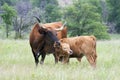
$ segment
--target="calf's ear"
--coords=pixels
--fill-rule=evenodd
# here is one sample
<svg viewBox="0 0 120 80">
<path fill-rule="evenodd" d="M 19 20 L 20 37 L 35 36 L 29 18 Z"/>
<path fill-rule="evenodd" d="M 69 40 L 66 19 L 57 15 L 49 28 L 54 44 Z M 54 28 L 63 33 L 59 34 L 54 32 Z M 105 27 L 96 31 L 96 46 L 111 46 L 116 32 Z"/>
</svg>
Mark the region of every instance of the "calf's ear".
<svg viewBox="0 0 120 80">
<path fill-rule="evenodd" d="M 63 39 L 60 39 L 60 42 L 63 42 Z"/>
</svg>

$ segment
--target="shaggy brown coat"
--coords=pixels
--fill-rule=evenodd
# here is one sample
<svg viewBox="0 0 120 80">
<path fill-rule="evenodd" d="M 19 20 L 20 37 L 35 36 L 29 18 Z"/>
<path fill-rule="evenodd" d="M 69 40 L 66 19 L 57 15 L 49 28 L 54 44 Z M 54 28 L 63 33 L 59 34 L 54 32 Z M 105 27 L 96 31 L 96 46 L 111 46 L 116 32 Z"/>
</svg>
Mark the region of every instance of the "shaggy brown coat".
<svg viewBox="0 0 120 80">
<path fill-rule="evenodd" d="M 82 60 L 80 59 L 84 56 L 86 56 L 86 57 L 88 61 L 91 65 L 91 66 L 96 67 L 96 60 L 97 56 L 96 49 L 96 38 L 93 36 L 78 36 L 78 37 L 64 38 L 60 40 L 62 43 L 68 43 L 69 44 L 71 49 L 73 52 L 73 54 L 69 56 L 71 57 L 69 58 L 73 57 L 77 58 L 80 62 Z"/>
<path fill-rule="evenodd" d="M 31 49 L 33 53 L 33 57 L 34 55 L 36 66 L 38 64 L 39 60 L 40 59 L 38 59 L 41 54 L 41 62 L 39 63 L 43 64 L 46 54 L 47 53 L 53 53 L 54 51 L 53 44 L 54 44 L 52 40 L 53 39 L 48 39 L 44 36 L 46 36 L 46 32 L 48 31 L 52 33 L 54 39 L 54 37 L 57 37 L 58 39 L 65 38 L 67 37 L 67 27 L 64 27 L 62 30 L 56 31 L 56 29 L 61 27 L 62 26 L 63 26 L 62 22 L 54 22 L 52 23 L 41 24 L 37 23 L 33 26 L 33 29 L 31 31 L 29 40 Z M 46 29 L 41 28 L 43 27 Z"/>
<path fill-rule="evenodd" d="M 68 60 L 70 55 L 73 53 L 71 49 L 70 48 L 69 44 L 65 43 L 63 43 L 61 42 L 60 44 L 56 43 L 54 43 L 55 53 L 54 53 L 56 57 L 56 60 L 57 64 L 60 58 L 60 57 L 64 57 L 63 60 L 64 58 L 63 63 L 67 63 Z"/>
</svg>

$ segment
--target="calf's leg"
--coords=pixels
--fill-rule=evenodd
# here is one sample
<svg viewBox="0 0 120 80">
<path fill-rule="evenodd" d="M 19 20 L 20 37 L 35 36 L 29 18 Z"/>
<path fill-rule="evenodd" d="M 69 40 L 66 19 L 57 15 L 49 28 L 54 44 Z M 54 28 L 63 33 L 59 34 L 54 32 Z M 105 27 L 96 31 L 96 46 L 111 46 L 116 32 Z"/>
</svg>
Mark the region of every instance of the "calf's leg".
<svg viewBox="0 0 120 80">
<path fill-rule="evenodd" d="M 84 55 L 82 54 L 76 59 L 80 62 L 81 62 L 81 60 Z"/>
<path fill-rule="evenodd" d="M 86 55 L 86 57 L 88 61 L 93 68 L 96 68 L 96 62 L 95 61 L 97 60 L 94 60 L 94 56 L 92 55 Z"/>
<path fill-rule="evenodd" d="M 65 56 L 63 56 L 63 62 L 64 64 L 69 63 L 69 56 L 67 55 Z"/>
<path fill-rule="evenodd" d="M 57 53 L 52 54 L 54 55 L 55 60 L 55 64 L 58 63 L 59 59 L 58 55 L 57 54 Z"/>
</svg>

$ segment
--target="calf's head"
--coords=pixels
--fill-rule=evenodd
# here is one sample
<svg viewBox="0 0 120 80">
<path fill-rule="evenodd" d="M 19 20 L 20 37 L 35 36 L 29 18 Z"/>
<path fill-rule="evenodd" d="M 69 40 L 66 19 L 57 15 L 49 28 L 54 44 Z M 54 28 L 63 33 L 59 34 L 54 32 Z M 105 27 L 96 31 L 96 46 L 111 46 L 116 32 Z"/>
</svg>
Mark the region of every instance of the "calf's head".
<svg viewBox="0 0 120 80">
<path fill-rule="evenodd" d="M 70 48 L 69 44 L 60 42 L 55 42 L 54 45 L 55 51 L 62 55 L 69 55 L 73 54 L 73 52 Z"/>
</svg>

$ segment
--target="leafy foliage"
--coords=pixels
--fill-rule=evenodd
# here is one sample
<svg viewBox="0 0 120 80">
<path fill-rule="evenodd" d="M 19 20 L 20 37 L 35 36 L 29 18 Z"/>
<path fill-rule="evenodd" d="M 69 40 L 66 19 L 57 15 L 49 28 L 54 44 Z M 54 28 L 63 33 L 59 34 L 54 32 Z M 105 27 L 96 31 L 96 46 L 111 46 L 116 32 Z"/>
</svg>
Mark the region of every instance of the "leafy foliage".
<svg viewBox="0 0 120 80">
<path fill-rule="evenodd" d="M 0 0 L 0 6 L 3 6 L 4 3 L 6 3 L 9 5 L 11 5 L 14 10 L 13 12 L 12 10 L 13 14 L 15 10 L 15 15 L 17 12 L 17 16 L 13 19 L 13 17 L 10 19 L 6 19 L 9 25 L 3 25 L 6 24 L 4 20 L 0 18 L 0 22 L 1 24 L 4 28 L 4 30 L 15 33 L 20 33 L 18 34 L 22 36 L 21 37 L 25 36 L 22 34 L 29 35 L 29 31 L 31 28 L 31 24 L 32 26 L 35 21 L 36 23 L 36 19 L 32 17 L 35 16 L 41 17 L 40 18 L 42 23 L 53 22 L 57 21 L 66 20 L 68 25 L 69 29 L 70 36 L 83 35 L 94 35 L 99 39 L 104 39 L 109 38 L 107 31 L 111 33 L 114 32 L 120 33 L 120 24 L 119 19 L 120 21 L 120 15 L 119 17 L 120 11 L 119 7 L 120 5 L 120 1 L 118 0 L 72 0 L 49 0 Z M 0 7 L 0 12 L 0 13 L 2 17 L 3 9 L 1 10 L 2 7 Z M 6 32 L 1 30 L 1 32 L 5 32 L 1 34 L 3 34 Z M 13 21 L 14 26 L 12 23 L 10 21 Z M 70 2 L 71 2 L 71 4 L 67 4 Z M 9 12 L 5 13 L 8 14 Z M 10 29 L 11 27 L 12 29 L 12 30 Z M 109 13 L 109 17 L 108 15 Z M 12 16 L 11 14 L 10 16 Z M 9 18 L 8 16 L 7 18 Z M 8 33 L 7 31 L 6 33 Z M 109 5 L 106 5 L 107 4 Z M 64 5 L 66 6 L 63 6 Z"/>
<path fill-rule="evenodd" d="M 1 16 L 6 25 L 6 35 L 8 38 L 8 34 L 10 25 L 12 25 L 12 20 L 15 15 L 16 17 L 16 10 L 12 7 L 7 5 L 9 4 L 5 3 L 2 7 L 2 8 L 4 12 L 5 13 L 1 14 Z"/>
<path fill-rule="evenodd" d="M 12 19 L 16 14 L 16 12 L 14 8 L 10 6 L 7 6 L 9 5 L 5 3 L 2 7 L 2 8 L 4 11 L 3 15 L 2 13 L 1 16 L 6 24 L 11 25 L 12 23 Z"/>
<path fill-rule="evenodd" d="M 44 13 L 46 22 L 51 22 L 60 21 L 61 17 L 61 15 L 60 8 L 58 7 L 55 6 L 57 5 L 49 4 L 48 4 L 45 9 L 45 15 Z"/>
<path fill-rule="evenodd" d="M 100 12 L 98 8 L 99 7 L 95 7 L 97 6 L 90 4 L 92 3 L 88 2 L 90 3 L 86 2 L 82 1 L 84 2 L 77 0 L 79 1 L 77 1 L 73 4 L 74 5 L 67 8 L 65 13 L 66 21 L 68 22 L 68 26 L 70 26 L 71 36 L 80 35 L 94 35 L 99 39 L 108 39 L 109 37 L 108 33 L 107 32 L 106 26 L 102 24 L 101 14 L 98 12 Z"/>
<path fill-rule="evenodd" d="M 40 21 L 47 22 L 52 22 L 59 21 L 61 18 L 61 12 L 59 7 L 58 2 L 57 0 L 38 0 L 40 1 L 36 0 L 31 0 L 31 2 L 32 2 L 34 7 L 37 6 L 40 10 L 42 12 L 38 13 L 41 15 L 39 15 L 40 19 L 43 19 Z M 37 16 L 38 16 L 38 15 L 37 14 Z"/>
<path fill-rule="evenodd" d="M 115 25 L 116 23 L 115 28 L 118 33 L 120 33 L 120 21 L 119 23 L 120 19 L 120 6 L 119 8 L 120 4 L 120 0 L 107 0 L 109 7 L 109 14 L 108 21 L 111 22 L 115 23 Z"/>
<path fill-rule="evenodd" d="M 2 5 L 2 6 L 6 3 L 10 5 L 12 4 L 12 1 L 10 0 L 0 0 L 0 5 Z"/>
</svg>

